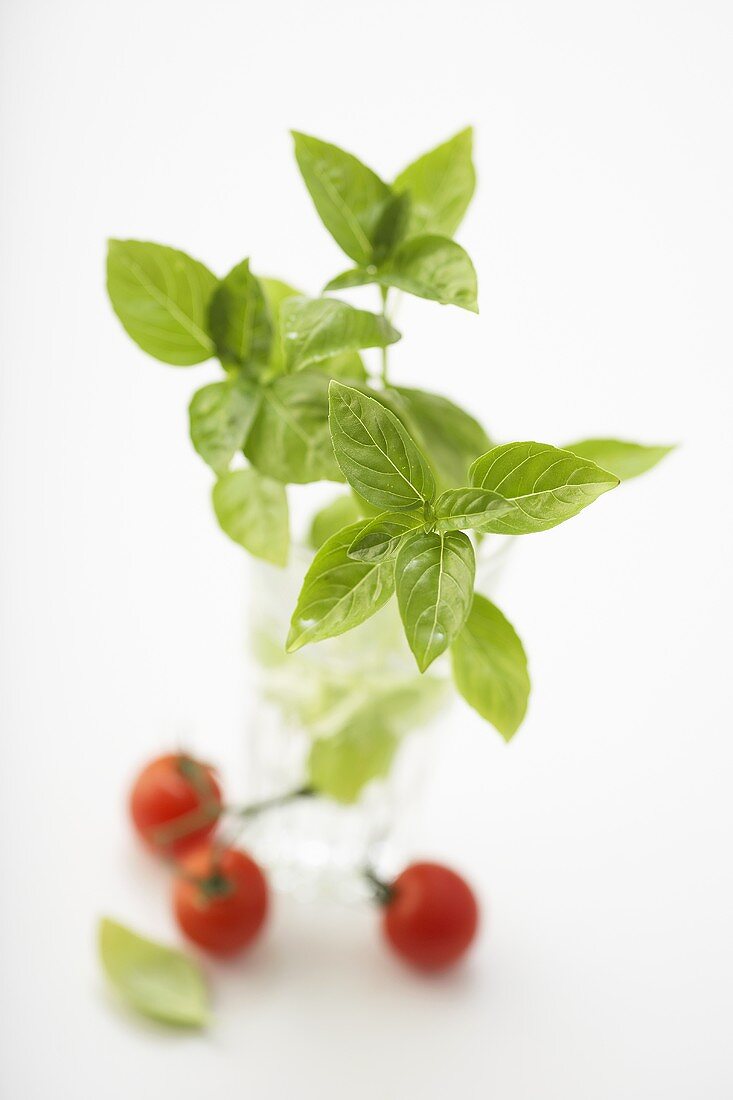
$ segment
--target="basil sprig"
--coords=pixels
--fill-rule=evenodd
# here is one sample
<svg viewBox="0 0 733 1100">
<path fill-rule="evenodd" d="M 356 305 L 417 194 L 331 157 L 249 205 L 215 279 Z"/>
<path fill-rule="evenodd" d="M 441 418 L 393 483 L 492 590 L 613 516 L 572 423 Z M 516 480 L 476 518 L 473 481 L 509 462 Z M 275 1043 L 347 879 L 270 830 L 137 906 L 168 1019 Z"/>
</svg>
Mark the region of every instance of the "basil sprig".
<svg viewBox="0 0 733 1100">
<path fill-rule="evenodd" d="M 351 488 L 314 517 L 310 535 L 315 554 L 292 618 L 287 650 L 344 633 L 370 618 L 395 594 L 407 640 L 421 673 L 448 650 L 458 692 L 508 740 L 523 720 L 529 692 L 526 656 L 515 631 L 496 607 L 474 591 L 475 546 L 485 534 L 522 535 L 544 532 L 573 517 L 620 482 L 651 470 L 672 448 L 594 437 L 561 447 L 529 441 L 496 444 L 470 414 L 443 396 L 395 384 L 388 377 L 387 349 L 401 338 L 386 312 L 392 290 L 478 312 L 477 277 L 468 254 L 454 238 L 474 194 L 473 135 L 469 127 L 413 161 L 389 183 L 350 152 L 312 136 L 293 132 L 296 161 L 319 218 L 352 265 L 325 285 L 326 296 L 309 298 L 282 280 L 257 276 L 245 258 L 221 278 L 184 252 L 148 241 L 110 240 L 106 281 L 112 306 L 126 331 L 144 352 L 165 363 L 186 368 L 217 357 L 224 373 L 197 390 L 190 403 L 190 436 L 195 449 L 214 472 L 213 506 L 222 530 L 247 551 L 278 567 L 287 563 L 290 539 L 286 486 L 324 480 L 347 483 Z M 387 768 L 394 748 L 392 723 L 384 719 L 372 734 L 366 718 L 315 747 L 310 762 L 314 785 L 346 801 L 356 796 L 364 783 Z M 381 309 L 373 314 L 328 294 L 372 284 L 379 289 Z M 377 348 L 382 361 L 371 375 L 361 354 Z"/>
</svg>

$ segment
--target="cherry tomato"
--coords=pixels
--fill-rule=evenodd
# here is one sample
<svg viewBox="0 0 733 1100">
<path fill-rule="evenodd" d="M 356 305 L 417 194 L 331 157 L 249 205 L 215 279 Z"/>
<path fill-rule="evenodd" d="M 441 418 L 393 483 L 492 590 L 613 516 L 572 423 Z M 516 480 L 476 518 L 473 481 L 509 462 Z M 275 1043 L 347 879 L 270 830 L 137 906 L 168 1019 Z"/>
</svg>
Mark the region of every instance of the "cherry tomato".
<svg viewBox="0 0 733 1100">
<path fill-rule="evenodd" d="M 435 863 L 422 862 L 413 864 L 400 874 L 388 889 L 388 896 L 384 902 L 383 931 L 388 941 L 398 954 L 415 967 L 425 970 L 439 970 L 454 964 L 467 950 L 475 937 L 479 915 L 477 901 L 470 887 L 460 875 L 446 867 Z"/>
<path fill-rule="evenodd" d="M 181 863 L 181 870 L 174 883 L 173 902 L 176 919 L 183 932 L 195 943 L 214 954 L 225 955 L 233 954 L 250 944 L 262 926 L 268 911 L 268 887 L 261 868 L 246 854 L 234 848 L 217 849 L 214 845 L 205 845 L 188 854 Z"/>
<path fill-rule="evenodd" d="M 142 770 L 132 789 L 130 799 L 130 811 L 136 829 L 145 842 L 155 851 L 170 855 L 179 855 L 204 841 L 214 829 L 222 807 L 221 792 L 211 768 L 185 754 L 170 754 L 155 759 Z"/>
</svg>

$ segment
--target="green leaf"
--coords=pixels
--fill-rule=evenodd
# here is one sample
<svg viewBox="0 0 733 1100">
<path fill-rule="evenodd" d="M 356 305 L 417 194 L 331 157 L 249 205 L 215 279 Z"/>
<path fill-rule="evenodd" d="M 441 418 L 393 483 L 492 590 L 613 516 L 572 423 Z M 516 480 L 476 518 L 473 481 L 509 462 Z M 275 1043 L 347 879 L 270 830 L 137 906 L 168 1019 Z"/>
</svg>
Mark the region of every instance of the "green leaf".
<svg viewBox="0 0 733 1100">
<path fill-rule="evenodd" d="M 462 307 L 478 314 L 476 272 L 468 255 L 462 247 L 448 238 L 434 235 L 412 237 L 404 242 L 383 266 L 364 268 L 346 271 L 329 282 L 324 290 L 331 291 L 375 283 L 388 288 L 396 288 L 419 297 Z"/>
<path fill-rule="evenodd" d="M 166 363 L 181 366 L 195 365 L 214 355 L 214 344 L 208 329 L 208 306 L 217 285 L 216 277 L 202 264 L 180 251 L 154 243 L 128 240 L 110 240 L 108 244 L 107 273 L 107 289 L 114 310 L 128 334 L 143 350 Z"/>
<path fill-rule="evenodd" d="M 452 238 L 460 224 L 472 198 L 475 187 L 475 174 L 472 158 L 472 128 L 467 128 L 436 148 L 420 157 L 401 172 L 392 186 L 397 193 L 409 193 L 411 200 L 411 213 L 407 231 L 410 236 L 422 234 L 437 234 Z"/>
<path fill-rule="evenodd" d="M 390 727 L 367 714 L 355 719 L 337 734 L 314 741 L 308 759 L 308 783 L 317 791 L 342 803 L 349 804 L 357 801 L 365 785 L 374 779 L 388 775 L 398 744 L 398 739 Z"/>
<path fill-rule="evenodd" d="M 374 234 L 373 262 L 379 264 L 389 257 L 396 247 L 405 237 L 410 220 L 411 200 L 408 193 L 392 195 L 388 201 Z"/>
<path fill-rule="evenodd" d="M 285 369 L 285 358 L 280 329 L 280 313 L 283 302 L 292 297 L 299 297 L 302 293 L 281 280 L 260 277 L 259 281 L 267 304 L 272 330 L 272 336 L 268 363 L 273 373 L 282 373 Z"/>
<path fill-rule="evenodd" d="M 401 616 L 407 639 L 421 672 L 425 671 L 436 658 L 445 651 L 464 626 L 472 604 L 475 572 L 475 556 L 470 540 L 462 532 L 436 533 L 420 532 L 408 537 L 398 553 L 395 569 L 396 592 Z"/>
<path fill-rule="evenodd" d="M 389 722 L 390 727 L 400 736 L 429 723 L 434 720 L 442 707 L 450 697 L 449 682 L 443 678 L 429 674 L 423 675 L 418 674 L 400 683 L 385 687 L 375 687 L 370 693 L 369 699 L 364 708 L 365 713 L 374 720 L 379 719 Z"/>
<path fill-rule="evenodd" d="M 195 393 L 189 406 L 190 434 L 194 448 L 215 472 L 221 473 L 227 470 L 235 453 L 242 449 L 259 407 L 260 391 L 255 384 L 238 377 L 231 377 L 221 382 L 213 383 L 202 388 Z"/>
<path fill-rule="evenodd" d="M 385 393 L 390 405 L 428 457 L 435 470 L 440 484 L 445 488 L 464 485 L 468 479 L 468 470 L 473 461 L 492 447 L 490 438 L 477 420 L 447 398 L 422 390 L 403 387 L 390 387 Z M 397 403 L 393 404 L 393 396 L 397 394 Z"/>
<path fill-rule="evenodd" d="M 99 924 L 99 948 L 102 965 L 107 977 L 120 996 L 134 1009 L 143 1015 L 165 1023 L 179 1026 L 204 1027 L 209 1021 L 208 996 L 201 972 L 191 959 L 179 951 L 159 944 L 138 935 L 110 918 L 103 918 Z"/>
<path fill-rule="evenodd" d="M 437 531 L 442 532 L 470 529 L 483 530 L 487 524 L 514 511 L 515 505 L 500 495 L 489 490 L 467 487 L 445 491 L 435 503 L 435 526 Z"/>
<path fill-rule="evenodd" d="M 402 244 L 387 265 L 379 271 L 377 281 L 383 286 L 396 288 L 420 297 L 446 304 L 451 304 L 478 313 L 476 272 L 468 255 L 460 245 L 445 237 L 429 235 L 412 238 Z"/>
<path fill-rule="evenodd" d="M 214 510 L 221 528 L 228 536 L 255 556 L 279 566 L 287 565 L 289 545 L 288 503 L 284 486 L 278 482 L 261 475 L 257 470 L 249 468 L 232 471 L 225 474 L 215 483 L 212 495 Z"/>
<path fill-rule="evenodd" d="M 379 402 L 357 390 L 332 381 L 330 385 L 330 424 L 333 446 L 339 466 L 352 487 L 370 503 L 387 510 L 410 510 L 433 498 L 435 491 L 434 479 L 426 460 L 397 418 Z"/>
<path fill-rule="evenodd" d="M 369 521 L 349 548 L 349 556 L 362 561 L 379 561 L 395 556 L 406 534 L 424 525 L 424 520 L 421 514 L 402 512 L 385 512 Z"/>
<path fill-rule="evenodd" d="M 365 268 L 354 268 L 346 271 L 333 278 L 324 286 L 324 291 L 333 291 L 358 287 L 373 284 L 379 282 L 379 272 L 375 269 L 368 270 Z"/>
<path fill-rule="evenodd" d="M 364 348 L 384 347 L 399 341 L 400 335 L 383 316 L 356 309 L 346 303 L 327 298 L 311 299 L 301 297 L 288 299 L 282 306 L 280 323 L 287 367 L 291 370 L 299 370 L 311 364 L 327 360 L 335 355 Z"/>
<path fill-rule="evenodd" d="M 348 493 L 338 497 L 319 511 L 312 520 L 309 536 L 309 544 L 313 549 L 318 550 L 326 540 L 346 526 L 350 525 L 361 519 L 362 515 L 360 507 L 352 494 Z"/>
<path fill-rule="evenodd" d="M 342 529 L 326 541 L 316 555 L 306 575 L 292 620 L 286 648 L 290 653 L 306 644 L 342 634 L 368 619 L 385 604 L 394 591 L 394 563 L 390 561 L 374 563 L 364 563 L 348 557 L 348 549 L 365 525 L 358 523 Z"/>
<path fill-rule="evenodd" d="M 270 312 L 273 334 L 269 362 L 272 373 L 282 373 L 285 369 L 285 355 L 280 332 L 280 312 L 282 303 L 290 297 L 302 297 L 301 292 L 279 280 L 261 278 L 260 280 Z M 367 380 L 367 373 L 360 355 L 356 352 L 342 352 L 313 365 L 313 368 L 327 376 L 350 382 L 362 382 Z"/>
<path fill-rule="evenodd" d="M 476 593 L 468 620 L 451 647 L 453 674 L 457 689 L 467 702 L 484 718 L 494 725 L 506 741 L 510 740 L 521 724 L 526 712 L 530 688 L 526 655 L 521 642 L 513 628 L 496 606 L 484 597 Z"/>
<path fill-rule="evenodd" d="M 587 460 L 578 457 L 570 452 L 535 442 L 516 442 L 495 447 L 476 461 L 469 472 L 473 486 L 490 490 L 512 501 L 514 507 L 510 512 L 481 526 L 482 531 L 515 535 L 545 531 L 574 516 L 604 493 L 618 485 L 618 478 Z"/>
<path fill-rule="evenodd" d="M 671 446 L 657 446 L 642 445 L 637 443 L 604 438 L 602 439 L 590 439 L 566 445 L 564 449 L 593 462 L 616 475 L 622 481 L 631 479 L 648 471 L 656 465 L 675 448 Z"/>
<path fill-rule="evenodd" d="M 299 132 L 293 132 L 297 163 L 321 220 L 344 252 L 357 263 L 366 265 L 372 262 L 375 239 L 387 205 L 392 199 L 391 190 L 378 176 L 355 157 L 336 146 Z"/>
<path fill-rule="evenodd" d="M 241 366 L 247 364 L 267 364 L 272 338 L 272 329 L 267 301 L 259 280 L 251 273 L 248 260 L 244 260 L 232 269 L 219 284 L 211 300 L 209 315 L 210 327 L 215 342 L 217 354 L 225 366 Z"/>
<path fill-rule="evenodd" d="M 368 377 L 363 361 L 358 352 L 344 352 L 312 365 L 309 369 L 318 371 L 328 378 L 334 378 L 352 385 L 366 382 Z"/>
<path fill-rule="evenodd" d="M 319 373 L 307 371 L 296 374 L 279 376 L 262 390 L 262 401 L 244 448 L 246 457 L 262 473 L 285 483 L 304 483 L 321 480 L 341 481 L 342 477 L 334 456 L 328 424 L 328 379 Z"/>
</svg>

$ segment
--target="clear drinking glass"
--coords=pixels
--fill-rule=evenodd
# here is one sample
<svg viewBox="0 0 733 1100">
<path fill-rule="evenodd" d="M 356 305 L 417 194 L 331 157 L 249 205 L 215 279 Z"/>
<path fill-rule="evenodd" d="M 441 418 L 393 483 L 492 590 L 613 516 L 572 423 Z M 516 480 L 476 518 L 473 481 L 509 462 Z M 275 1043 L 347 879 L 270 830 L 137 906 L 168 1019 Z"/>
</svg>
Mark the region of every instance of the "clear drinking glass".
<svg viewBox="0 0 733 1100">
<path fill-rule="evenodd" d="M 364 892 L 363 867 L 393 864 L 410 846 L 410 823 L 415 820 L 435 750 L 440 715 L 450 696 L 450 671 L 448 657 L 439 658 L 425 675 L 420 674 L 405 639 L 395 599 L 357 629 L 286 655 L 284 649 L 290 618 L 313 551 L 295 546 L 286 570 L 251 559 L 247 619 L 251 651 L 257 667 L 255 702 L 248 718 L 247 741 L 249 796 L 254 802 L 302 787 L 306 780 L 306 763 L 314 738 L 332 736 L 357 716 L 386 714 L 400 742 L 388 774 L 367 784 L 356 803 L 347 805 L 325 798 L 300 798 L 256 817 L 246 824 L 243 839 L 249 849 L 266 865 L 276 887 L 305 896 L 329 896 L 348 901 Z M 477 546 L 477 589 L 489 595 L 512 540 L 492 535 Z"/>
</svg>

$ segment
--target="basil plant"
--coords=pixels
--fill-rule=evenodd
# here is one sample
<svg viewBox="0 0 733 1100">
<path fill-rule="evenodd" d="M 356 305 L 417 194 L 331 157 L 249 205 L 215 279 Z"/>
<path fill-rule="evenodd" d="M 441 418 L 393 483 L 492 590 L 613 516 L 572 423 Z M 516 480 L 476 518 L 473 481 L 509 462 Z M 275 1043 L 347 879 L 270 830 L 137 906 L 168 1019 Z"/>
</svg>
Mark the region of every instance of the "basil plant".
<svg viewBox="0 0 733 1100">
<path fill-rule="evenodd" d="M 469 128 L 412 162 L 389 184 L 349 152 L 303 133 L 293 133 L 296 161 L 320 219 L 351 263 L 315 297 L 307 297 L 283 281 L 254 274 L 246 258 L 221 279 L 186 253 L 147 241 L 113 240 L 108 245 L 107 286 L 113 308 L 128 334 L 145 352 L 172 366 L 189 367 L 216 356 L 224 369 L 221 379 L 196 391 L 189 407 L 192 445 L 216 474 L 212 504 L 223 531 L 252 554 L 281 567 L 287 563 L 290 539 L 286 486 L 319 481 L 347 482 L 349 488 L 315 517 L 311 533 L 315 554 L 302 586 L 286 644 L 288 652 L 356 628 L 396 595 L 405 634 L 420 672 L 449 650 L 456 689 L 508 741 L 523 721 L 529 693 L 526 654 L 514 629 L 494 603 L 474 591 L 476 546 L 488 534 L 520 536 L 544 532 L 571 518 L 624 480 L 650 470 L 671 448 L 594 438 L 561 446 L 532 441 L 495 443 L 473 416 L 443 396 L 397 384 L 388 373 L 388 348 L 402 338 L 387 314 L 390 296 L 397 291 L 477 313 L 477 278 L 471 259 L 454 237 L 474 193 L 472 133 Z M 378 288 L 379 311 L 359 310 L 332 294 L 369 283 Z M 360 352 L 380 348 L 375 374 L 368 373 Z"/>
</svg>

